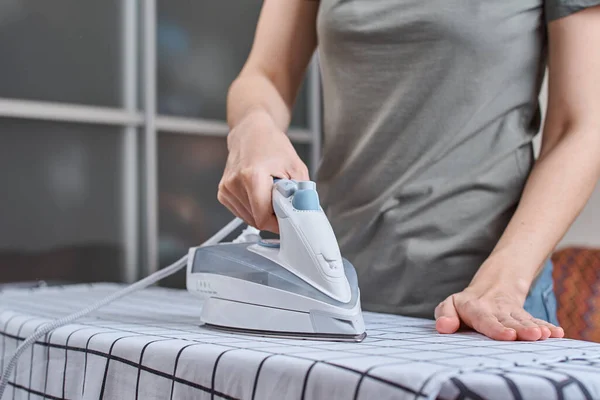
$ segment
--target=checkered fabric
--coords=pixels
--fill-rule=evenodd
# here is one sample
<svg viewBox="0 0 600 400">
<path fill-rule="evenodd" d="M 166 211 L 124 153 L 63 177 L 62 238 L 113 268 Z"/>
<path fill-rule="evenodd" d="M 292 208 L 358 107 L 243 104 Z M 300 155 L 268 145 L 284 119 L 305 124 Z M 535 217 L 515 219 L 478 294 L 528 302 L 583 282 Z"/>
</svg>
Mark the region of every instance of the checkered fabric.
<svg viewBox="0 0 600 400">
<path fill-rule="evenodd" d="M 566 248 L 556 252 L 553 256 L 554 268 L 553 274 L 554 288 L 558 305 L 557 315 L 560 323 L 569 338 L 600 342 L 600 249 L 572 248 Z"/>
<path fill-rule="evenodd" d="M 493 341 L 473 332 L 445 335 L 436 334 L 432 321 L 382 314 L 364 313 L 369 334 L 363 343 L 340 343 L 256 337 L 223 333 L 198 326 L 200 302 L 184 291 L 153 287 L 116 302 L 98 311 L 92 316 L 48 334 L 21 358 L 4 399 L 380 399 L 600 399 L 600 344 L 570 340 L 550 340 L 534 343 Z M 49 319 L 59 317 L 85 306 L 119 289 L 115 284 L 99 284 L 9 291 L 0 294 L 0 356 L 8 357 L 24 338 Z"/>
</svg>

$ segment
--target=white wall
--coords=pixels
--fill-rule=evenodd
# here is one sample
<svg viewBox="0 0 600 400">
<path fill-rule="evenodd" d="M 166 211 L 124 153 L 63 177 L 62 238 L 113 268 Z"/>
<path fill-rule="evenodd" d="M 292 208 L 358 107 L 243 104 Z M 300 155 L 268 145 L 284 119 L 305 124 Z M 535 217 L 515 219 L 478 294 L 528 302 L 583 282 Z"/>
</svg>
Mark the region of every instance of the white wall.
<svg viewBox="0 0 600 400">
<path fill-rule="evenodd" d="M 600 248 L 600 184 L 598 184 L 595 189 L 594 193 L 583 211 L 562 240 L 558 247 L 560 248 L 568 246 L 581 246 L 596 247 Z M 540 95 L 540 100 L 543 114 L 545 117 L 547 104 L 547 76 Z M 539 150 L 540 138 L 539 135 L 535 142 L 536 150 L 536 155 Z"/>
</svg>

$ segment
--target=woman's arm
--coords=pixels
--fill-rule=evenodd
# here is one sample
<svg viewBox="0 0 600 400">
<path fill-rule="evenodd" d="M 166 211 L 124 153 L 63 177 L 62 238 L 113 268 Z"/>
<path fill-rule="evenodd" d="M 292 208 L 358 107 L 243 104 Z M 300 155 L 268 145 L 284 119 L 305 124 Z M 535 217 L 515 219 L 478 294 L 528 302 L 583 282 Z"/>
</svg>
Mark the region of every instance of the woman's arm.
<svg viewBox="0 0 600 400">
<path fill-rule="evenodd" d="M 251 52 L 240 74 L 230 87 L 228 95 L 227 111 L 228 123 L 232 129 L 250 112 L 259 111 L 265 113 L 276 122 L 277 127 L 283 132 L 287 129 L 290 121 L 292 108 L 306 69 L 315 50 L 317 42 L 316 33 L 316 16 L 318 8 L 318 2 L 303 0 L 266 0 L 261 11 Z"/>
<path fill-rule="evenodd" d="M 522 307 L 531 285 L 544 263 L 588 201 L 600 176 L 600 7 L 595 7 L 552 22 L 548 25 L 549 41 L 549 101 L 540 156 L 534 167 L 525 187 L 519 206 L 493 252 L 474 277 L 468 289 L 443 302 L 436 311 L 439 331 L 454 332 L 461 320 L 481 332 L 495 339 L 512 340 L 518 339 L 535 340 L 550 336 L 562 336 L 562 330 L 534 319 Z"/>
<path fill-rule="evenodd" d="M 231 130 L 227 138 L 229 153 L 224 173 L 219 185 L 218 200 L 234 214 L 250 225 L 263 230 L 278 232 L 278 225 L 272 209 L 271 199 L 272 177 L 305 180 L 309 178 L 306 166 L 299 157 L 285 133 L 290 122 L 293 105 L 307 67 L 316 47 L 316 19 L 319 3 L 305 0 L 264 0 L 251 52 L 240 74 L 230 87 L 227 102 L 227 119 Z"/>
<path fill-rule="evenodd" d="M 478 279 L 491 275 L 513 282 L 516 276 L 521 293 L 525 296 L 540 269 L 588 201 L 600 176 L 600 7 L 595 7 L 549 24 L 549 101 L 540 154 L 529 178 L 517 210 L 491 257 L 497 264 L 491 263 L 480 271 Z"/>
</svg>

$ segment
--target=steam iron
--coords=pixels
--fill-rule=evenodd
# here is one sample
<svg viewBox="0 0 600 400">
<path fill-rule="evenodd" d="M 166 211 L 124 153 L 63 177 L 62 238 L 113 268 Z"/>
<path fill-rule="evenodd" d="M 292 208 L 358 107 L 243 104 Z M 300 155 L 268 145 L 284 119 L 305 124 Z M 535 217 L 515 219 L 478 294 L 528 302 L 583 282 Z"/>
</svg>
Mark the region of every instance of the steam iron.
<svg viewBox="0 0 600 400">
<path fill-rule="evenodd" d="M 280 234 L 280 240 L 261 239 L 258 235 L 254 241 L 239 243 L 231 242 L 202 247 L 196 247 L 189 250 L 186 282 L 188 291 L 204 299 L 200 318 L 205 327 L 239 333 L 263 336 L 290 337 L 303 339 L 360 342 L 366 337 L 356 272 L 352 264 L 341 256 L 337 240 L 330 224 L 320 205 L 315 183 L 311 181 L 297 181 L 281 179 L 275 181 L 272 192 L 272 203 L 278 222 Z"/>
</svg>

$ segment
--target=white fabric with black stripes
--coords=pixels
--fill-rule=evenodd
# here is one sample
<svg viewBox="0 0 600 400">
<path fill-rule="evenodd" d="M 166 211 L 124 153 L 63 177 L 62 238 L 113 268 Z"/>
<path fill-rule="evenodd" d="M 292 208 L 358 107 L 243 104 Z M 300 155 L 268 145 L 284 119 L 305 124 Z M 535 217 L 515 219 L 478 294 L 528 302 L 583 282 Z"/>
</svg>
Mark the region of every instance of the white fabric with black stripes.
<svg viewBox="0 0 600 400">
<path fill-rule="evenodd" d="M 339 343 L 258 337 L 221 333 L 198 326 L 200 302 L 184 291 L 151 287 L 98 310 L 91 316 L 51 332 L 21 358 L 5 394 L 5 399 L 165 399 L 420 399 L 424 398 L 461 399 L 600 399 L 600 344 L 562 339 L 531 343 L 519 342 L 496 342 L 472 332 L 449 335 L 437 335 L 432 321 L 381 314 L 364 313 L 369 336 L 361 343 Z M 12 290 L 0 293 L 0 354 L 1 368 L 21 341 L 50 319 L 58 318 L 99 300 L 121 287 L 112 283 Z"/>
</svg>

